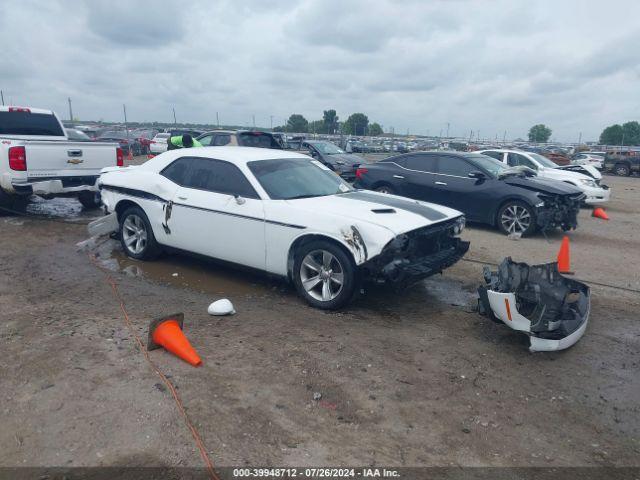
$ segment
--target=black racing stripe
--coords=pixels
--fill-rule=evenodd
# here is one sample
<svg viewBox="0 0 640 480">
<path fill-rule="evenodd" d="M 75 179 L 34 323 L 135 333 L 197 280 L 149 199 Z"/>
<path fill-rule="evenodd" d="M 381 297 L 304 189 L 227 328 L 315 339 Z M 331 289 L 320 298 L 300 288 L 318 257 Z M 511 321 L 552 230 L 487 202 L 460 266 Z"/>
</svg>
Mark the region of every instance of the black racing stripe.
<svg viewBox="0 0 640 480">
<path fill-rule="evenodd" d="M 213 213 L 251 220 L 256 221 L 263 222 L 275 225 L 298 229 L 306 229 L 306 227 L 298 225 L 262 219 L 262 218 L 248 216 L 217 210 L 178 203 L 173 202 L 173 206 L 179 206 Z"/>
<path fill-rule="evenodd" d="M 99 188 L 106 190 L 134 197 L 163 202 L 167 202 L 168 201 L 156 195 L 140 190 L 123 187 L 107 185 L 103 185 Z"/>
<path fill-rule="evenodd" d="M 353 192 L 347 193 L 340 195 L 344 198 L 348 198 L 373 203 L 382 204 L 387 206 L 405 210 L 422 216 L 432 221 L 439 221 L 447 218 L 446 215 L 434 209 L 420 204 L 412 200 L 402 200 L 381 195 L 360 191 Z"/>
</svg>

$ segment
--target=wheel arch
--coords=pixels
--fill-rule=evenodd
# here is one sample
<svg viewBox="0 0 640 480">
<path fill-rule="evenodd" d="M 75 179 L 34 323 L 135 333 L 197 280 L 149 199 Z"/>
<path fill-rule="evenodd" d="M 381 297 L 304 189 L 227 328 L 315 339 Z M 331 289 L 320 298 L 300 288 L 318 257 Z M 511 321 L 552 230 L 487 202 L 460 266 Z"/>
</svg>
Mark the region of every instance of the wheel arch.
<svg viewBox="0 0 640 480">
<path fill-rule="evenodd" d="M 318 233 L 307 233 L 296 238 L 289 247 L 287 258 L 287 277 L 289 281 L 292 281 L 292 277 L 296 251 L 303 246 L 313 241 L 319 241 L 317 240 L 327 241 L 333 244 L 342 250 L 353 262 L 354 266 L 358 265 L 355 255 L 347 243 L 329 235 Z"/>
<path fill-rule="evenodd" d="M 132 207 L 136 207 L 140 208 L 144 211 L 141 205 L 129 199 L 123 199 L 118 202 L 114 210 L 119 222 L 121 216 L 128 208 Z"/>
</svg>

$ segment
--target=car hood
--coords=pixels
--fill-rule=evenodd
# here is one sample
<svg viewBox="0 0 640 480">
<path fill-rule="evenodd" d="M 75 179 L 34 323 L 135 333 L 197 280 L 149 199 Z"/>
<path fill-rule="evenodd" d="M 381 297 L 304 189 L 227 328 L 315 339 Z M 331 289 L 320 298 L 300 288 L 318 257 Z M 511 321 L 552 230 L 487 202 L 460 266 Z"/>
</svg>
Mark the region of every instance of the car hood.
<svg viewBox="0 0 640 480">
<path fill-rule="evenodd" d="M 396 235 L 461 216 L 462 212 L 443 206 L 409 199 L 402 197 L 364 190 L 359 190 L 342 194 L 302 199 L 286 200 L 287 204 L 291 207 L 300 210 L 305 216 L 326 215 L 336 218 L 342 217 L 346 222 L 359 224 L 363 222 L 385 228 Z"/>
<path fill-rule="evenodd" d="M 594 180 L 581 173 L 576 172 L 568 170 L 557 168 L 545 168 L 544 170 L 538 171 L 539 177 L 548 179 L 564 181 L 571 180 L 577 181 L 581 179 Z"/>
<path fill-rule="evenodd" d="M 532 178 L 525 178 L 517 176 L 507 176 L 501 180 L 510 185 L 520 187 L 532 191 L 560 195 L 571 195 L 581 193 L 581 190 L 572 185 L 556 180 L 541 178 L 540 176 Z"/>
<path fill-rule="evenodd" d="M 582 174 L 591 177 L 596 180 L 602 180 L 602 175 L 594 165 L 590 164 L 580 165 L 572 164 L 571 165 L 561 166 L 554 170 L 567 171 L 571 171 L 575 173 Z"/>
</svg>

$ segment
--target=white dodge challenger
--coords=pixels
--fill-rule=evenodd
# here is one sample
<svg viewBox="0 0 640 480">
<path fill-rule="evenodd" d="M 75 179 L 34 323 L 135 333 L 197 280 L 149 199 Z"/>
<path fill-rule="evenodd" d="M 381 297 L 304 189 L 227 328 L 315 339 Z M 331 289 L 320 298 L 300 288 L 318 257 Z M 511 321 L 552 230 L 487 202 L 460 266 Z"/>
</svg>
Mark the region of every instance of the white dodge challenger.
<svg viewBox="0 0 640 480">
<path fill-rule="evenodd" d="M 286 277 L 292 281 L 300 295 L 313 306 L 325 309 L 338 309 L 350 300 L 363 280 L 389 282 L 398 288 L 440 272 L 460 259 L 470 246 L 459 238 L 466 222 L 461 212 L 445 207 L 386 194 L 354 189 L 321 163 L 303 154 L 270 149 L 239 147 L 203 147 L 168 151 L 139 166 L 120 169 L 106 169 L 98 181 L 107 215 L 100 221 L 112 231 L 118 230 L 123 249 L 129 257 L 142 260 L 151 259 L 166 249 L 190 252 L 250 267 Z"/>
</svg>

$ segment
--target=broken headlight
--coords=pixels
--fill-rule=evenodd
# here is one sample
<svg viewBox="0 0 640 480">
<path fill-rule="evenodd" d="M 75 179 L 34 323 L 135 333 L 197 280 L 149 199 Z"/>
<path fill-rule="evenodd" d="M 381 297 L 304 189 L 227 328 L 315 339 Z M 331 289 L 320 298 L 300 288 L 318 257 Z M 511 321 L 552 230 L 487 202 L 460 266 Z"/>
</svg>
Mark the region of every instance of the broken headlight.
<svg viewBox="0 0 640 480">
<path fill-rule="evenodd" d="M 464 216 L 463 216 L 456 218 L 455 222 L 452 227 L 453 236 L 455 237 L 459 237 L 464 229 L 465 227 L 466 221 Z"/>
</svg>

